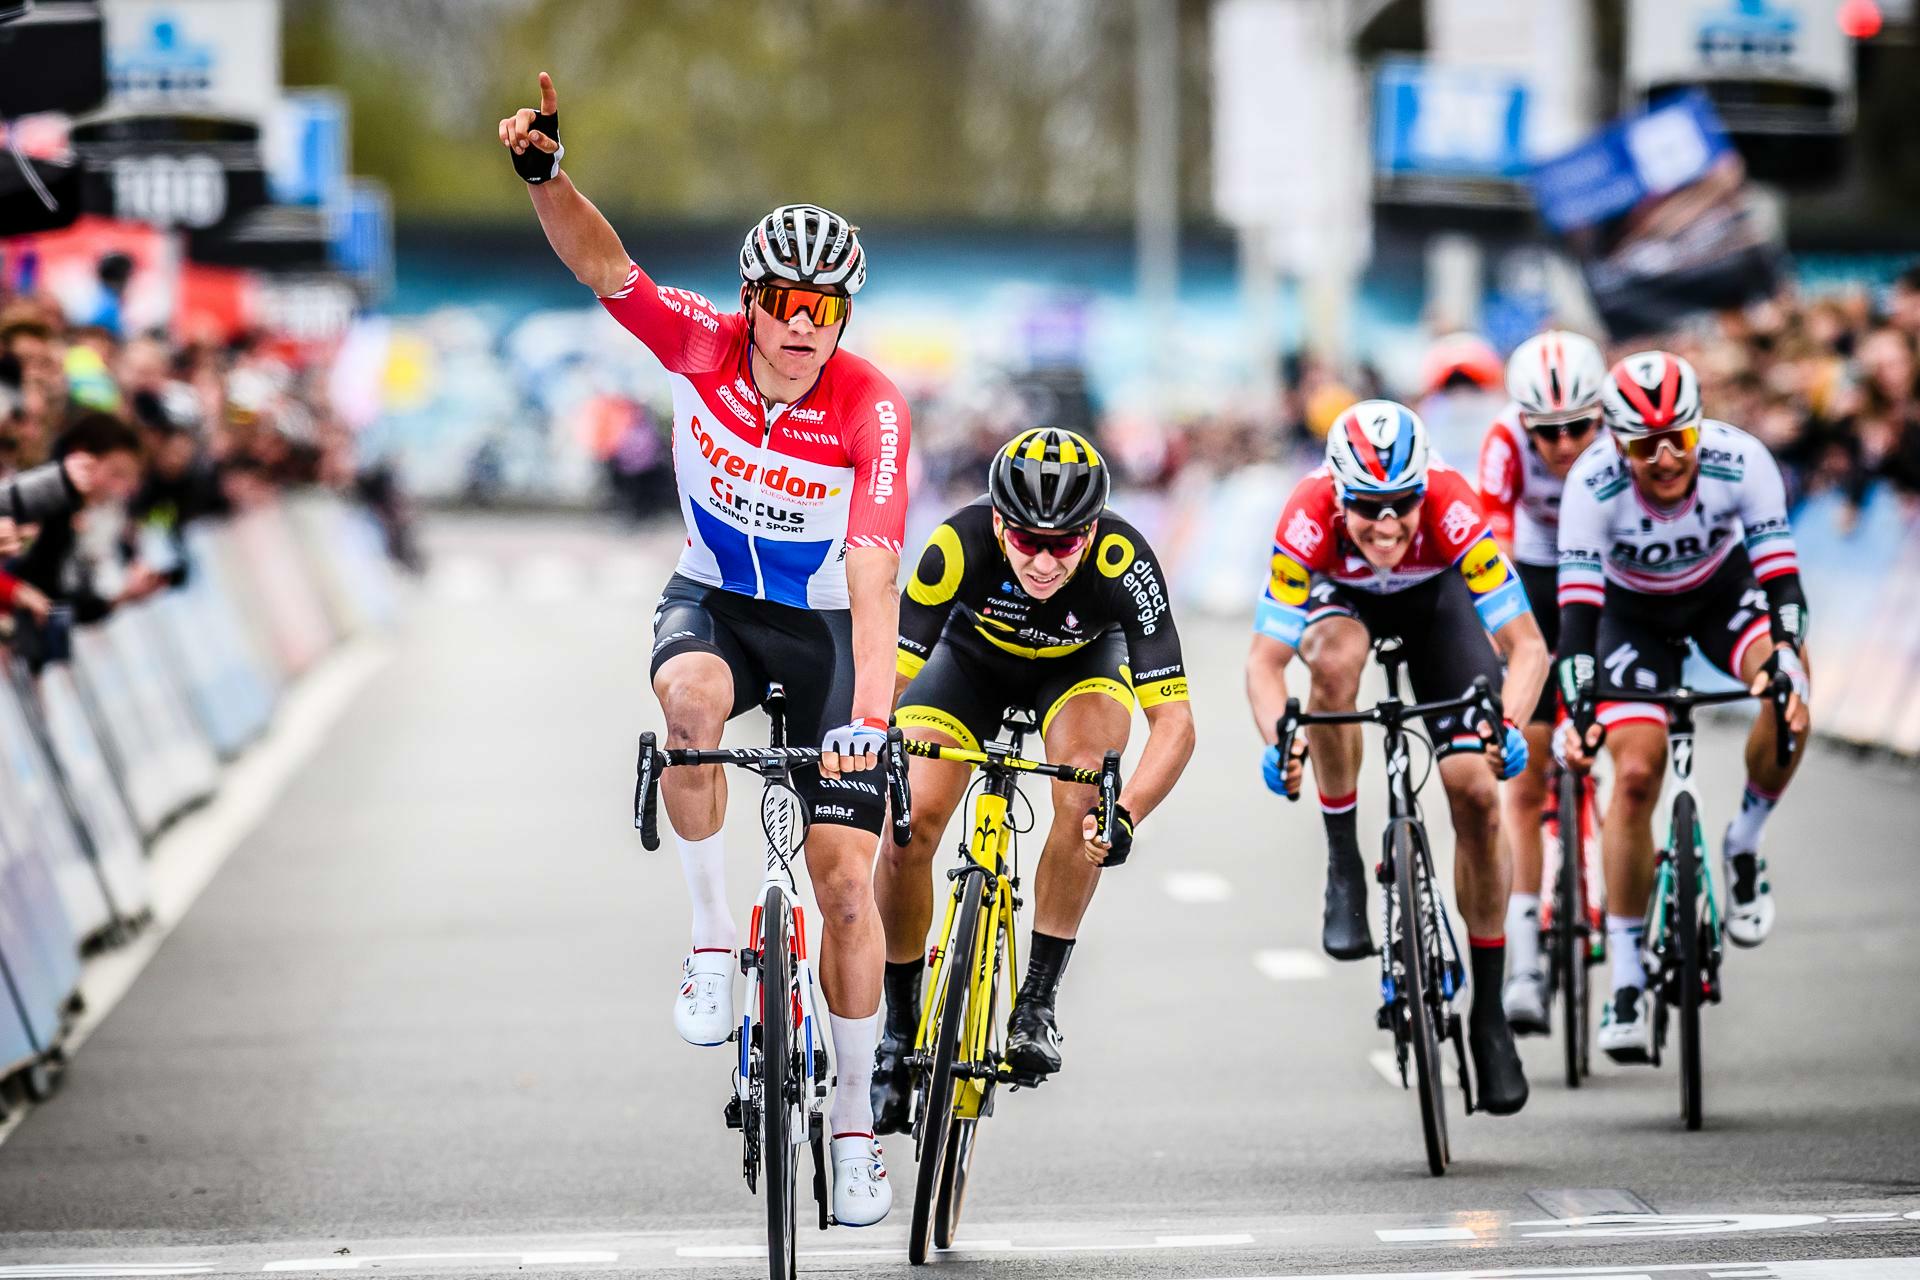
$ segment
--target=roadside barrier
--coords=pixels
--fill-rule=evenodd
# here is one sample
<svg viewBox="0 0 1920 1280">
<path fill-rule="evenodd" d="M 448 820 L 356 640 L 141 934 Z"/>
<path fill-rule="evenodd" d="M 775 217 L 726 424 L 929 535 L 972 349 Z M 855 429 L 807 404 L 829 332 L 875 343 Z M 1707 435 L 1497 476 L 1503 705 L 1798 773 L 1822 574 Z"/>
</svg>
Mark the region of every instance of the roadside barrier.
<svg viewBox="0 0 1920 1280">
<path fill-rule="evenodd" d="M 401 599 L 372 517 L 328 495 L 301 494 L 229 521 L 197 521 L 179 541 L 151 536 L 143 548 L 156 568 L 184 561 L 185 583 L 72 632 L 70 657 L 55 657 L 36 670 L 0 646 L 0 1118 L 21 1096 L 40 1097 L 57 1082 L 64 1038 L 78 1012 L 82 955 L 126 942 L 153 917 L 147 855 L 153 839 L 180 815 L 217 794 L 223 767 L 266 731 L 285 687 L 344 639 L 393 625 Z"/>
</svg>

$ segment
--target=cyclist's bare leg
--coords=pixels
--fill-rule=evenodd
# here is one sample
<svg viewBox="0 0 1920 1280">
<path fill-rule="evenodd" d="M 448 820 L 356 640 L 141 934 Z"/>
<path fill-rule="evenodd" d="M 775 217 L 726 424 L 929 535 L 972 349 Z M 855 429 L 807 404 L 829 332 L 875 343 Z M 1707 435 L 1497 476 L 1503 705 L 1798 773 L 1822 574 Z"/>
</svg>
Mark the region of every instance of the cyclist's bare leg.
<svg viewBox="0 0 1920 1280">
<path fill-rule="evenodd" d="M 1498 938 L 1503 935 L 1511 876 L 1507 853 L 1499 837 L 1499 785 L 1483 754 L 1477 751 L 1451 755 L 1439 762 L 1438 770 L 1448 798 L 1455 838 L 1455 885 L 1460 914 L 1471 937 Z"/>
<path fill-rule="evenodd" d="M 1609 914 L 1622 917 L 1644 915 L 1655 877 L 1654 817 L 1665 776 L 1667 741 L 1664 725 L 1634 720 L 1610 727 L 1605 742 L 1614 767 L 1611 792 L 1602 830 Z"/>
<path fill-rule="evenodd" d="M 915 757 L 908 762 L 913 821 L 911 840 L 905 848 L 895 846 L 890 838 L 883 841 L 874 879 L 874 894 L 886 936 L 886 959 L 891 963 L 917 962 L 925 955 L 934 907 L 933 862 L 952 815 L 965 793 L 971 773 L 967 765 Z M 922 726 L 911 729 L 911 737 L 948 746 L 961 745 L 948 735 Z"/>
<path fill-rule="evenodd" d="M 663 663 L 654 676 L 653 687 L 667 722 L 666 747 L 687 749 L 718 748 L 733 701 L 733 682 L 727 663 L 714 653 L 682 652 Z M 724 815 L 727 789 L 722 765 L 661 770 L 660 788 L 673 831 L 687 840 L 700 840 L 719 832 Z"/>
<path fill-rule="evenodd" d="M 843 1018 L 866 1018 L 878 1011 L 885 954 L 884 934 L 873 894 L 874 858 L 879 837 L 854 827 L 823 823 L 812 826 L 806 843 L 806 864 L 821 920 L 821 936 L 818 950 L 820 981 L 830 1011 Z"/>
<path fill-rule="evenodd" d="M 1052 785 L 1054 816 L 1036 873 L 1034 931 L 1053 937 L 1073 940 L 1099 881 L 1102 869 L 1087 860 L 1082 819 L 1097 800 L 1096 788 L 1055 781 Z M 1131 709 L 1105 693 L 1091 692 L 1072 697 L 1060 705 L 1044 733 L 1047 761 L 1098 771 L 1107 750 L 1125 750 L 1131 725 Z"/>
<path fill-rule="evenodd" d="M 1298 650 L 1312 677 L 1307 710 L 1311 712 L 1355 711 L 1360 683 L 1372 646 L 1367 628 L 1355 618 L 1335 616 L 1306 627 Z M 1306 729 L 1315 784 L 1323 796 L 1346 796 L 1355 793 L 1362 756 L 1362 731 L 1359 725 L 1310 726 Z"/>
<path fill-rule="evenodd" d="M 1502 787 L 1502 829 L 1512 853 L 1512 892 L 1525 894 L 1544 894 L 1544 839 L 1542 817 L 1547 798 L 1550 755 L 1550 728 L 1544 724 L 1530 723 L 1524 728 L 1530 757 L 1526 770 Z"/>
</svg>

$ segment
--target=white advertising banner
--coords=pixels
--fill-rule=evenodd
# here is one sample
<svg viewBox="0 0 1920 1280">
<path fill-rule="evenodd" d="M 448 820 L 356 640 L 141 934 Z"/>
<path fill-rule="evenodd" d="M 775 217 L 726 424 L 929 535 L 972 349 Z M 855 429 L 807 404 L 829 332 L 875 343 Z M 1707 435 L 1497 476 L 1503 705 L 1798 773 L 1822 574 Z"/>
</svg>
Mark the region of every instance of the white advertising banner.
<svg viewBox="0 0 1920 1280">
<path fill-rule="evenodd" d="M 1840 0 L 1632 0 L 1628 23 L 1627 80 L 1631 93 L 1644 94 L 1651 89 L 1727 80 L 1758 81 L 1816 87 L 1832 91 L 1840 119 L 1851 119 L 1854 91 L 1853 50 L 1837 19 Z"/>
<path fill-rule="evenodd" d="M 260 120 L 267 117 L 280 97 L 281 82 L 279 0 L 104 0 L 110 108 L 163 112 L 214 112 Z"/>
</svg>

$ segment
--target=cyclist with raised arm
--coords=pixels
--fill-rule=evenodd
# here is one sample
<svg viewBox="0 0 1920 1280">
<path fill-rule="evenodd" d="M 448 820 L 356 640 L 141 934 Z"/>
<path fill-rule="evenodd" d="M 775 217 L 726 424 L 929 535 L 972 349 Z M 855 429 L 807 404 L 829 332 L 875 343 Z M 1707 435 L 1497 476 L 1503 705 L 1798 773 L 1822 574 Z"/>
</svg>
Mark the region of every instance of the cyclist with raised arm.
<svg viewBox="0 0 1920 1280">
<path fill-rule="evenodd" d="M 1481 675 L 1501 687 L 1504 712 L 1525 722 L 1545 682 L 1549 656 L 1519 581 L 1494 538 L 1466 478 L 1430 455 L 1426 429 L 1417 414 L 1395 402 L 1371 400 L 1346 410 L 1328 432 L 1327 462 L 1297 484 L 1277 523 L 1269 581 L 1259 605 L 1247 668 L 1248 697 L 1266 747 L 1262 776 L 1276 794 L 1297 795 L 1293 761 L 1280 761 L 1275 729 L 1287 703 L 1286 667 L 1297 651 L 1311 672 L 1310 712 L 1356 710 L 1359 685 L 1374 639 L 1400 638 L 1415 698 L 1432 701 L 1460 695 Z M 1427 720 L 1456 835 L 1456 896 L 1469 933 L 1472 1000 L 1468 1035 L 1483 1107 L 1496 1116 L 1517 1112 L 1529 1096 L 1526 1080 L 1501 1004 L 1505 948 L 1503 932 L 1511 868 L 1499 838 L 1498 779 L 1516 776 L 1527 765 L 1527 741 L 1513 719 L 1487 726 L 1451 712 Z M 1330 849 L 1322 946 L 1336 959 L 1360 959 L 1374 950 L 1366 917 L 1365 872 L 1354 813 L 1361 753 L 1359 725 L 1308 727 L 1307 734 Z"/>
<path fill-rule="evenodd" d="M 1611 795 L 1602 831 L 1608 898 L 1608 942 L 1615 991 L 1603 1012 L 1598 1044 L 1618 1062 L 1651 1061 L 1652 1037 L 1641 948 L 1645 911 L 1657 873 L 1653 820 L 1665 774 L 1667 719 L 1662 707 L 1632 701 L 1631 690 L 1668 690 L 1680 682 L 1685 641 L 1691 640 L 1711 664 L 1760 692 L 1776 671 L 1787 673 L 1796 688 L 1786 718 L 1798 744 L 1808 729 L 1805 601 L 1779 467 L 1761 442 L 1724 422 L 1704 419 L 1696 373 L 1686 360 L 1662 351 L 1644 351 L 1616 363 L 1603 386 L 1603 405 L 1612 440 L 1589 447 L 1568 477 L 1559 530 L 1561 642 L 1556 675 L 1569 706 L 1604 685 L 1594 724 L 1584 742 L 1562 734 L 1569 764 L 1585 769 L 1603 732 L 1613 768 Z M 1765 824 L 1798 763 L 1799 750 L 1785 768 L 1777 765 L 1774 717 L 1755 720 L 1745 751 L 1747 779 L 1740 810 L 1723 835 L 1728 935 L 1738 946 L 1757 947 L 1769 933 L 1776 913 L 1765 861 L 1757 854 Z"/>
<path fill-rule="evenodd" d="M 1193 753 L 1195 733 L 1181 648 L 1159 562 L 1141 532 L 1107 506 L 1111 469 L 1090 442 L 1071 431 L 1043 427 L 1023 431 L 993 457 L 987 494 L 957 511 L 932 533 L 907 588 L 897 654 L 896 722 L 915 737 L 976 751 L 994 738 L 1010 705 L 1036 713 L 1049 762 L 1098 769 L 1107 750 L 1125 749 L 1136 702 L 1147 719 L 1148 739 L 1142 757 L 1119 794 L 1112 846 L 1098 841 L 1099 800 L 1093 787 L 1054 783 L 1054 815 L 1035 877 L 1033 930 L 1028 969 L 1011 1013 L 1005 1059 L 1019 1073 L 1047 1076 L 1061 1068 L 1055 994 L 1103 869 L 1124 864 L 1138 826 L 1168 795 Z M 914 820 L 909 846 L 885 849 L 874 885 L 887 935 L 886 1024 L 873 1086 L 878 1127 L 883 1134 L 905 1125 L 911 1084 L 904 1058 L 913 1051 L 933 902 L 932 863 L 940 838 L 966 789 L 969 769 L 958 763 L 915 757 L 909 766 Z"/>
<path fill-rule="evenodd" d="M 804 852 L 823 922 L 818 964 L 831 1018 L 837 1086 L 831 1105 L 834 1217 L 844 1225 L 869 1226 L 887 1214 L 892 1196 L 872 1122 L 869 1081 L 877 1038 L 884 949 L 870 882 L 885 805 L 878 763 L 886 737 L 899 609 L 895 585 L 904 529 L 909 422 L 906 400 L 875 366 L 839 346 L 868 264 L 855 228 L 839 215 L 811 204 L 782 205 L 750 228 L 739 254 L 741 312 L 725 312 L 700 294 L 655 284 L 630 258 L 612 227 L 562 170 L 555 87 L 540 74 L 541 105 L 501 120 L 499 131 L 556 254 L 614 317 L 648 347 L 670 375 L 674 407 L 673 450 L 687 545 L 655 611 L 650 679 L 666 718 L 668 747 L 717 748 L 725 721 L 759 705 L 770 680 L 784 684 L 792 735 L 822 744 L 821 765 L 794 770 L 810 824 Z M 693 940 L 677 986 L 674 1021 L 682 1037 L 699 1046 L 724 1044 L 733 1030 L 736 931 L 725 893 L 721 833 L 727 791 L 720 767 L 670 770 L 660 781 L 693 905 Z"/>
<path fill-rule="evenodd" d="M 1514 563 L 1549 651 L 1558 644 L 1557 567 L 1559 514 L 1567 473 L 1603 426 L 1601 391 L 1608 367 L 1597 345 L 1579 334 L 1554 329 L 1529 338 L 1514 351 L 1505 368 L 1509 403 L 1484 436 L 1480 453 L 1480 499 L 1491 530 Z M 1547 798 L 1550 739 L 1556 700 L 1549 694 L 1540 698 L 1526 727 L 1528 768 L 1502 788 L 1503 828 L 1513 856 L 1513 888 L 1508 899 L 1506 925 L 1509 971 L 1503 999 L 1508 1021 L 1518 1035 L 1547 1032 L 1547 981 L 1540 956 L 1539 935 L 1544 865 L 1542 817 Z"/>
</svg>

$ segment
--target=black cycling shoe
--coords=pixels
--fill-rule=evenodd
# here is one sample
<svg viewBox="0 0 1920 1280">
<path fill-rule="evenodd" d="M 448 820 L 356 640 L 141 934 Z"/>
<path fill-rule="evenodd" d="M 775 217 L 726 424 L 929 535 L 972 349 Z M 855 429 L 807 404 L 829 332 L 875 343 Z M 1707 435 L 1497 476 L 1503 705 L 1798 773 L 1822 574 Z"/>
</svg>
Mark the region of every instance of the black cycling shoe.
<svg viewBox="0 0 1920 1280">
<path fill-rule="evenodd" d="M 1049 1075 L 1058 1071 L 1062 1063 L 1059 1046 L 1063 1038 L 1058 1031 L 1055 1012 L 1051 1004 L 1022 997 L 1017 998 L 1010 1019 L 1005 1061 L 1015 1073 L 1039 1076 Z"/>
<path fill-rule="evenodd" d="M 1330 860 L 1324 902 L 1323 927 L 1323 948 L 1330 957 L 1344 961 L 1359 960 L 1375 954 L 1367 918 L 1367 892 L 1364 868 L 1357 859 L 1334 859 Z"/>
<path fill-rule="evenodd" d="M 912 1072 L 906 1060 L 912 1053 L 914 1030 L 900 1031 L 889 1027 L 882 1037 L 876 1050 L 874 1071 L 870 1091 L 875 1135 L 905 1132 L 909 1129 L 912 1091 Z"/>
<path fill-rule="evenodd" d="M 1503 1015 L 1496 1019 L 1487 1019 L 1485 1026 L 1473 1025 L 1469 1033 L 1469 1046 L 1474 1063 L 1477 1087 L 1475 1101 L 1477 1107 L 1493 1115 L 1511 1115 L 1521 1110 L 1529 1099 L 1530 1090 L 1511 1034 Z"/>
</svg>

